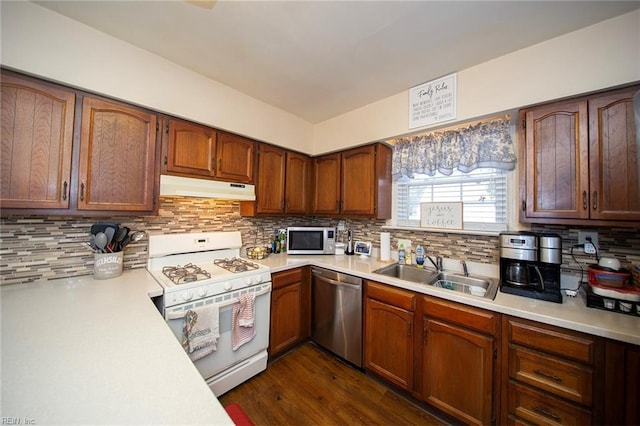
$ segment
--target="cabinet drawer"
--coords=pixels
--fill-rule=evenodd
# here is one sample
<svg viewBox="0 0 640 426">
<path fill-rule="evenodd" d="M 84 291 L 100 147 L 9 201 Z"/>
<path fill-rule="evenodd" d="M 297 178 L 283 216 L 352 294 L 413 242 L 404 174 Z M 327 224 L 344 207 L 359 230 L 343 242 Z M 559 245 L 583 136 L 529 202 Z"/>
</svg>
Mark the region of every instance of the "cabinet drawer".
<svg viewBox="0 0 640 426">
<path fill-rule="evenodd" d="M 272 274 L 272 289 L 276 289 L 291 284 L 303 281 L 303 268 L 297 268 Z"/>
<path fill-rule="evenodd" d="M 415 311 L 416 301 L 416 295 L 409 291 L 400 289 L 390 286 L 369 281 L 367 281 L 366 292 L 367 297 L 378 300 L 409 311 Z"/>
<path fill-rule="evenodd" d="M 578 403 L 588 406 L 592 405 L 592 395 L 593 373 L 591 368 L 546 355 L 539 354 L 519 347 L 509 347 L 509 377 Z"/>
<path fill-rule="evenodd" d="M 508 335 L 510 342 L 536 349 L 560 356 L 564 358 L 568 358 L 589 364 L 593 363 L 595 355 L 595 340 L 583 334 L 527 321 L 510 318 L 508 321 Z"/>
<path fill-rule="evenodd" d="M 510 382 L 509 387 L 508 404 L 509 412 L 513 414 L 527 422 L 543 425 L 584 425 L 591 424 L 591 415 L 588 411 L 561 401 L 553 397 L 545 395 L 527 387 Z"/>
<path fill-rule="evenodd" d="M 442 319 L 448 322 L 453 323 L 487 334 L 495 336 L 498 330 L 498 314 L 456 303 L 450 302 L 440 299 L 424 296 L 423 301 L 424 311 L 425 315 Z"/>
</svg>

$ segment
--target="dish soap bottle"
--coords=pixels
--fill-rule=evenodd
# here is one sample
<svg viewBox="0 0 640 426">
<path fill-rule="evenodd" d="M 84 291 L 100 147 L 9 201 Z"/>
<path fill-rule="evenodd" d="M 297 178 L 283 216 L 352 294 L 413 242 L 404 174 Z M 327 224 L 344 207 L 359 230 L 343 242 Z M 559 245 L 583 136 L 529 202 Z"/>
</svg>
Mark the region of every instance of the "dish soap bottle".
<svg viewBox="0 0 640 426">
<path fill-rule="evenodd" d="M 352 235 L 351 231 L 348 231 L 348 240 L 347 247 L 345 251 L 345 255 L 354 255 L 354 249 L 353 244 Z"/>
<path fill-rule="evenodd" d="M 422 246 L 418 245 L 416 249 L 416 263 L 418 268 L 423 268 L 424 262 L 424 250 Z"/>
<path fill-rule="evenodd" d="M 404 264 L 405 262 L 405 250 L 404 245 L 402 242 L 399 247 L 398 254 L 398 263 L 400 264 Z"/>
</svg>

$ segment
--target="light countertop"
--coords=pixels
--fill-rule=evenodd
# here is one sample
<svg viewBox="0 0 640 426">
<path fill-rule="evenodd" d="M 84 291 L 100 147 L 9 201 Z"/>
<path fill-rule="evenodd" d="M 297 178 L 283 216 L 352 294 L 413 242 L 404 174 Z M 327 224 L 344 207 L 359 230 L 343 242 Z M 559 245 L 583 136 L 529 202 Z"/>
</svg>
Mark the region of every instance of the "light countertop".
<svg viewBox="0 0 640 426">
<path fill-rule="evenodd" d="M 1 411 L 2 419 L 15 418 L 22 424 L 163 424 L 209 424 L 234 425 L 194 366 L 154 305 L 150 297 L 162 294 L 161 288 L 144 269 L 125 271 L 121 277 L 108 280 L 94 280 L 92 276 L 1 287 L 2 330 Z"/>
<path fill-rule="evenodd" d="M 301 255 L 273 254 L 259 262 L 270 267 L 272 272 L 276 272 L 300 266 L 309 265 L 327 268 L 379 282 L 389 284 L 417 292 L 497 312 L 624 342 L 640 345 L 640 317 L 586 307 L 585 293 L 581 292 L 575 297 L 568 297 L 563 293 L 563 303 L 559 304 L 503 293 L 498 291 L 494 300 L 490 300 L 440 288 L 418 284 L 374 273 L 373 271 L 391 263 L 378 261 L 374 257 L 337 255 Z M 467 262 L 470 273 L 492 277 L 499 277 L 498 266 Z M 460 263 L 446 258 L 444 268 L 448 271 L 461 271 Z M 577 278 L 563 276 L 563 285 L 572 288 L 577 285 Z"/>
</svg>

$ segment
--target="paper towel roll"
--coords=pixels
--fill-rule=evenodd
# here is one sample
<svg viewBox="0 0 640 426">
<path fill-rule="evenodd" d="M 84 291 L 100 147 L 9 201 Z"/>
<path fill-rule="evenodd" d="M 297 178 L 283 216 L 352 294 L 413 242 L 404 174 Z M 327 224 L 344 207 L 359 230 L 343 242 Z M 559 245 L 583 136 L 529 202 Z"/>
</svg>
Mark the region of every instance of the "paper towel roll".
<svg viewBox="0 0 640 426">
<path fill-rule="evenodd" d="M 391 256 L 391 249 L 390 238 L 391 236 L 389 232 L 380 232 L 380 260 L 385 261 L 390 260 Z"/>
</svg>

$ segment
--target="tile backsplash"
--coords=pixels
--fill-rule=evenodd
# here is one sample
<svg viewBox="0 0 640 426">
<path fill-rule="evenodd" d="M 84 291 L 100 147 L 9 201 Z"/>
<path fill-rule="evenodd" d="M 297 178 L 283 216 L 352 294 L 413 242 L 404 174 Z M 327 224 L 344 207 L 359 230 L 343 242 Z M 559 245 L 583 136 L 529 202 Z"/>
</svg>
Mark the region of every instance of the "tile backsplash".
<svg viewBox="0 0 640 426">
<path fill-rule="evenodd" d="M 247 218 L 239 216 L 239 202 L 232 201 L 179 197 L 161 197 L 158 216 L 109 217 L 105 218 L 61 216 L 18 216 L 2 218 L 0 230 L 0 284 L 12 284 L 93 274 L 93 254 L 82 245 L 89 237 L 91 224 L 98 222 L 114 222 L 135 230 L 143 230 L 149 233 L 166 233 L 240 230 L 245 245 L 263 244 L 269 239 L 273 230 L 289 226 L 302 225 L 336 226 L 339 218 L 301 217 L 271 217 Z M 448 233 L 382 229 L 386 222 L 367 219 L 345 219 L 346 228 L 353 230 L 354 239 L 373 242 L 374 247 L 379 247 L 379 232 L 391 231 L 393 248 L 398 238 L 408 239 L 424 245 L 428 254 L 483 263 L 498 263 L 498 237 Z M 599 233 L 599 254 L 620 258 L 622 263 L 640 263 L 640 228 L 588 228 Z M 563 269 L 569 272 L 580 272 L 580 267 L 595 261 L 592 256 L 576 253 L 577 264 L 570 254 L 571 246 L 577 243 L 578 227 L 554 226 L 537 226 L 533 230 L 559 233 L 563 239 Z M 129 245 L 125 251 L 124 269 L 145 267 L 147 260 L 146 239 L 138 243 Z"/>
</svg>

